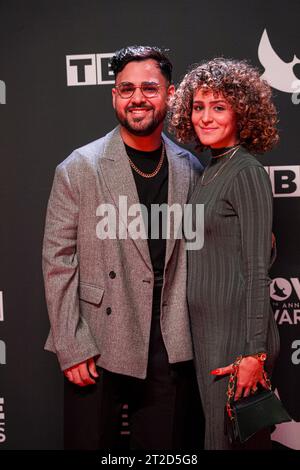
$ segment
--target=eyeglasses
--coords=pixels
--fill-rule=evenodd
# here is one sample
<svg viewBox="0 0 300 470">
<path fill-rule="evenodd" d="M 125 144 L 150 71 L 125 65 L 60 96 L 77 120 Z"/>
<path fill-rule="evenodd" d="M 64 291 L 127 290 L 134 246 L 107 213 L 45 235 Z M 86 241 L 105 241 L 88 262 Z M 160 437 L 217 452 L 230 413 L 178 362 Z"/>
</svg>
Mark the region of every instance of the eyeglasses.
<svg viewBox="0 0 300 470">
<path fill-rule="evenodd" d="M 138 87 L 146 98 L 152 98 L 157 96 L 159 92 L 159 89 L 161 85 L 153 83 L 144 83 L 140 86 L 136 86 L 132 84 L 128 83 L 122 83 L 114 88 L 118 89 L 117 90 L 121 98 L 126 99 L 128 99 L 132 97 L 135 92 L 135 91 Z"/>
</svg>

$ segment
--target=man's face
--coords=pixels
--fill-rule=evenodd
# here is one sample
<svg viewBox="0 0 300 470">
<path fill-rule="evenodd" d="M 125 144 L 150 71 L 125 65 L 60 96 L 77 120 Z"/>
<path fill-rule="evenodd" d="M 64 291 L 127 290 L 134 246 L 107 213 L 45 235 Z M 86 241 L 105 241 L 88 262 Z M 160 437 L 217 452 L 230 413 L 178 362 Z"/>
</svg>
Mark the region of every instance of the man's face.
<svg viewBox="0 0 300 470">
<path fill-rule="evenodd" d="M 159 84 L 157 96 L 149 97 L 144 96 L 140 88 L 134 89 L 133 95 L 129 98 L 122 98 L 116 88 L 112 89 L 113 106 L 115 110 L 117 118 L 120 123 L 127 131 L 136 136 L 150 136 L 159 126 L 162 129 L 167 110 L 168 99 L 174 92 L 174 85 L 168 85 L 167 80 L 162 74 L 156 61 L 150 59 L 142 61 L 133 61 L 127 64 L 121 72 L 117 75 L 116 86 L 124 86 L 132 89 L 135 86 L 149 86 L 150 90 Z"/>
</svg>

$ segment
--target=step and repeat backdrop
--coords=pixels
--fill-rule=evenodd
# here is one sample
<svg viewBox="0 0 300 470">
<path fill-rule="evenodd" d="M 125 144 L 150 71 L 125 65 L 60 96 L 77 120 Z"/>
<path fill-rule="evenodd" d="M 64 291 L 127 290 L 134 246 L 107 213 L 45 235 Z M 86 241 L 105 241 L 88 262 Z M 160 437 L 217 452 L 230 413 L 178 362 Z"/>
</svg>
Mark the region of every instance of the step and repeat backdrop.
<svg viewBox="0 0 300 470">
<path fill-rule="evenodd" d="M 46 207 L 56 166 L 70 154 L 72 150 L 104 135 L 117 124 L 111 104 L 111 88 L 115 80 L 109 67 L 109 61 L 115 50 L 131 44 L 156 45 L 167 48 L 174 65 L 174 82 L 178 83 L 190 64 L 217 56 L 247 59 L 260 68 L 262 75 L 272 86 L 279 115 L 280 143 L 276 149 L 261 159 L 269 174 L 274 192 L 274 231 L 277 241 L 278 256 L 271 272 L 270 296 L 281 337 L 281 352 L 272 382 L 294 421 L 276 427 L 272 435 L 274 448 L 300 449 L 300 147 L 299 133 L 300 113 L 300 54 L 299 31 L 300 1 L 214 1 L 190 0 L 156 1 L 54 0 L 28 1 L 2 0 L 0 4 L 0 203 L 1 211 L 0 238 L 0 449 L 62 449 L 63 409 L 63 380 L 55 356 L 42 350 L 49 327 L 44 295 L 41 267 L 41 251 Z"/>
</svg>

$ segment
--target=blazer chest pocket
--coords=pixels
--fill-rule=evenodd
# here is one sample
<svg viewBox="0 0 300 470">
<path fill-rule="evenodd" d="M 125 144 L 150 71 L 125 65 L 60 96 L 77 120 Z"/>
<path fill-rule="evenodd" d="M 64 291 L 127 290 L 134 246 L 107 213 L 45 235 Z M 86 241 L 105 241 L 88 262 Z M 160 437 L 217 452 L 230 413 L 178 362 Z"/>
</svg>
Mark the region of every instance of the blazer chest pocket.
<svg viewBox="0 0 300 470">
<path fill-rule="evenodd" d="M 98 306 L 100 305 L 104 294 L 104 288 L 81 282 L 79 284 L 79 299 L 88 303 Z"/>
</svg>

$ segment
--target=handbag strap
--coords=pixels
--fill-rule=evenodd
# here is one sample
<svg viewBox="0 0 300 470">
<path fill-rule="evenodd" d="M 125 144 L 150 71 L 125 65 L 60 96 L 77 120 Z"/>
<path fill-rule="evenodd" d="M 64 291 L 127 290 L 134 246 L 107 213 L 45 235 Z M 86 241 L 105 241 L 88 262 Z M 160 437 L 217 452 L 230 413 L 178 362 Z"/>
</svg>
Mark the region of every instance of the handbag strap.
<svg viewBox="0 0 300 470">
<path fill-rule="evenodd" d="M 237 380 L 237 375 L 240 363 L 245 356 L 239 355 L 235 360 L 233 364 L 233 368 L 229 378 L 228 385 L 226 393 L 227 397 L 226 405 L 226 409 L 228 416 L 231 420 L 234 420 L 234 415 L 232 407 L 232 404 L 236 388 Z M 264 368 L 264 362 L 266 359 L 266 353 L 259 353 L 251 356 L 257 358 L 261 362 L 263 370 L 263 377 L 268 386 L 269 389 L 271 389 L 271 383 L 269 378 Z"/>
</svg>

